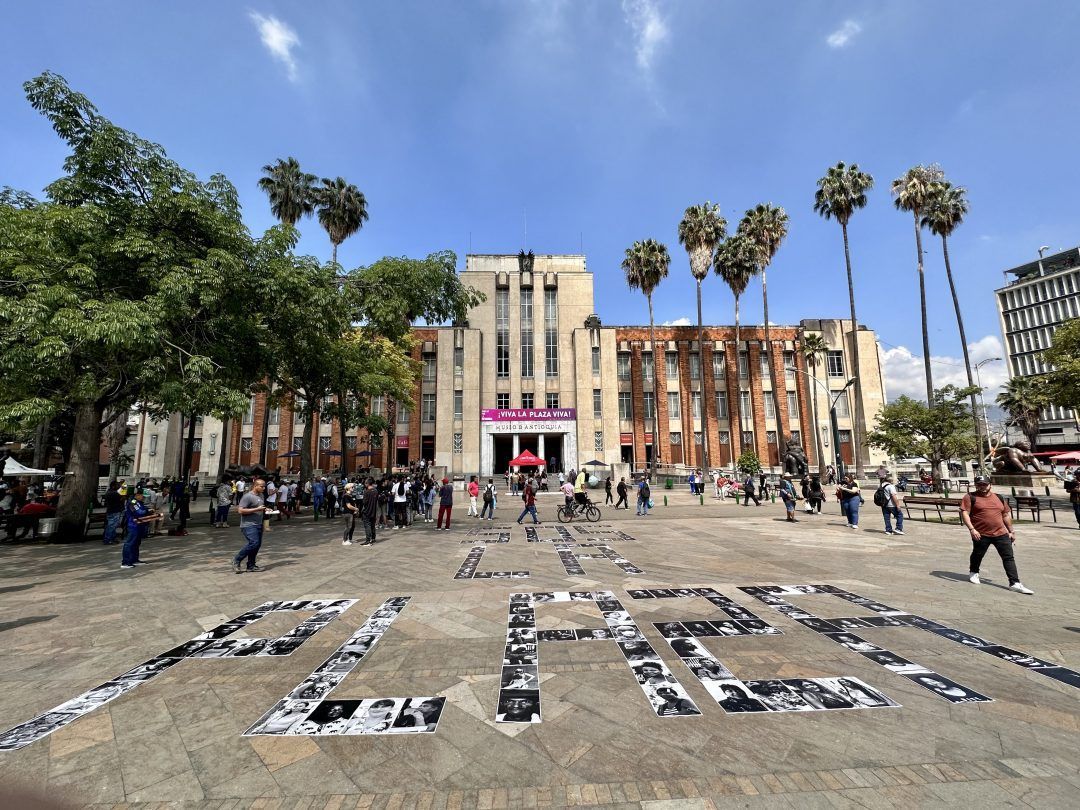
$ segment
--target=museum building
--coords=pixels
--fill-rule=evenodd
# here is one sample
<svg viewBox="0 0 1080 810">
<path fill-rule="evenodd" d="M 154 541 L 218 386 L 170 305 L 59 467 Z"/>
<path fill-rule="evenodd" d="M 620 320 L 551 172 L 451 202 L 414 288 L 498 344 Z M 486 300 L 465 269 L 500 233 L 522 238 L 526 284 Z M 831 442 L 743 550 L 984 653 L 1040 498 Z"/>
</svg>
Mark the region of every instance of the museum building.
<svg viewBox="0 0 1080 810">
<path fill-rule="evenodd" d="M 655 351 L 646 325 L 604 325 L 595 313 L 593 276 L 583 255 L 520 255 L 468 255 L 460 281 L 484 293 L 487 299 L 470 310 L 465 321 L 447 326 L 415 328 L 415 357 L 423 368 L 411 402 L 397 403 L 373 397 L 370 409 L 389 418 L 390 430 L 379 436 L 361 429 L 346 431 L 343 448 L 337 424 L 319 419 L 311 450 L 315 468 L 325 472 L 401 466 L 422 458 L 456 476 L 503 474 L 510 460 L 527 449 L 556 469 L 573 468 L 592 460 L 644 469 L 655 453 L 660 464 L 703 469 L 706 449 L 711 467 L 730 467 L 743 446 L 754 450 L 766 465 L 779 469 L 778 435 L 800 438 L 811 466 L 816 465 L 819 451 L 827 464 L 835 458 L 836 439 L 845 464 L 853 463 L 852 432 L 858 414 L 870 425 L 886 400 L 875 333 L 862 326 L 854 337 L 848 320 L 824 319 L 770 327 L 771 352 L 759 326 L 743 326 L 737 348 L 734 326 L 704 326 L 704 341 L 699 347 L 697 326 L 655 326 Z M 263 395 L 257 395 L 242 418 L 225 425 L 210 416 L 196 420 L 191 472 L 212 479 L 226 465 L 259 463 L 287 474 L 298 470 L 303 423 L 286 408 L 266 410 Z M 178 415 L 159 423 L 142 416 L 137 437 L 135 474 L 156 477 L 178 474 L 185 421 Z M 811 367 L 803 351 L 805 336 L 820 333 L 828 348 Z M 852 337 L 859 341 L 862 409 L 856 407 L 851 356 Z M 885 456 L 864 447 L 865 462 L 875 464 Z M 834 436 L 828 415 L 834 401 L 838 428 Z M 778 385 L 779 414 L 769 392 Z M 620 296 L 636 294 L 620 287 Z"/>
</svg>

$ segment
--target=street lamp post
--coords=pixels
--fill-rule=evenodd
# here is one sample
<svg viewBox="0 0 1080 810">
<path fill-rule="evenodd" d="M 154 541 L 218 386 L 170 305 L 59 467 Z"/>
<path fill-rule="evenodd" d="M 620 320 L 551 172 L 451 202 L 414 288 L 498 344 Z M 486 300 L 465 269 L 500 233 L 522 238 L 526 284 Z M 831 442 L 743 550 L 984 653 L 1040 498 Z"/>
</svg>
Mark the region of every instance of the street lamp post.
<svg viewBox="0 0 1080 810">
<path fill-rule="evenodd" d="M 999 356 L 982 360 L 974 365 L 977 382 L 979 389 L 979 396 L 980 410 L 982 411 L 983 433 L 989 444 L 990 436 L 986 408 L 983 393 L 983 387 L 981 381 L 980 369 L 982 365 L 992 362 L 996 362 L 1002 360 Z M 979 466 L 982 467 L 985 456 L 984 448 L 979 447 Z"/>
<path fill-rule="evenodd" d="M 835 408 L 840 397 L 845 394 L 848 389 L 857 382 L 858 377 L 851 377 L 841 389 L 829 400 L 833 393 L 823 382 L 807 372 L 794 367 L 792 370 L 805 376 L 821 388 L 826 393 L 826 401 L 830 402 L 829 411 L 831 432 L 833 437 L 834 459 L 838 475 L 841 479 L 844 474 L 844 468 L 840 446 L 837 416 Z M 814 425 L 815 434 L 818 426 Z"/>
</svg>

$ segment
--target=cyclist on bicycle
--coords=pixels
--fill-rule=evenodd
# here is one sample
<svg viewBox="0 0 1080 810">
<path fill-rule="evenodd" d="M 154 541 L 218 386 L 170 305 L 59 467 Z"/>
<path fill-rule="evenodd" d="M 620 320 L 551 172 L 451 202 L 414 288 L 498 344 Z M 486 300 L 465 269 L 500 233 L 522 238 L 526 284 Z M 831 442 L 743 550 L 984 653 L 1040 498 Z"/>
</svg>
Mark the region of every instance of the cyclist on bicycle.
<svg viewBox="0 0 1080 810">
<path fill-rule="evenodd" d="M 564 494 L 566 507 L 570 507 L 574 500 L 574 485 L 569 481 L 564 481 L 559 490 Z"/>
<path fill-rule="evenodd" d="M 585 491 L 587 477 L 584 470 L 580 470 L 577 474 L 576 481 L 574 488 L 574 497 L 578 504 L 583 508 L 587 503 L 586 489 Z"/>
</svg>

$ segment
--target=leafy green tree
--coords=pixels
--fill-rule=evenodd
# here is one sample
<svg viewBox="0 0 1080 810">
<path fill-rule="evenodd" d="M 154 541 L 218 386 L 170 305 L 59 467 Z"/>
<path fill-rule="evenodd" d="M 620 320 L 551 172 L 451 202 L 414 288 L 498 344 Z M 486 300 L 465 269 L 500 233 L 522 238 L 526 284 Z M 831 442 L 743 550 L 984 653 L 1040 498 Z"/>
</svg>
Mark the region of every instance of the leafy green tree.
<svg viewBox="0 0 1080 810">
<path fill-rule="evenodd" d="M 678 229 L 679 241 L 685 248 L 689 256 L 691 272 L 696 282 L 699 359 L 703 381 L 705 373 L 705 356 L 703 334 L 702 303 L 702 282 L 707 276 L 712 263 L 713 255 L 718 245 L 726 236 L 726 220 L 720 213 L 720 206 L 707 201 L 702 204 L 691 206 L 686 209 Z M 708 411 L 710 404 L 707 397 L 703 395 L 701 421 L 703 428 L 702 436 L 703 468 L 707 476 L 710 466 L 708 447 Z"/>
<path fill-rule="evenodd" d="M 1054 331 L 1051 347 L 1042 352 L 1043 359 L 1052 366 L 1051 370 L 1039 378 L 1044 396 L 1050 404 L 1080 411 L 1080 318 L 1074 318 L 1065 322 Z"/>
<path fill-rule="evenodd" d="M 739 225 L 739 231 L 749 238 L 754 248 L 756 268 L 761 277 L 763 300 L 765 343 L 771 364 L 774 354 L 770 338 L 766 276 L 767 267 L 775 256 L 783 240 L 786 236 L 789 218 L 783 208 L 768 203 L 760 204 L 746 212 Z M 782 462 L 785 448 L 783 413 L 778 393 L 783 380 L 774 379 L 771 388 L 771 396 L 774 405 L 777 453 Z"/>
<path fill-rule="evenodd" d="M 754 245 L 745 234 L 736 233 L 727 238 L 718 245 L 713 260 L 714 271 L 728 286 L 734 297 L 736 361 L 737 367 L 742 349 L 739 301 L 757 270 Z M 738 425 L 733 420 L 729 421 L 738 435 L 738 444 L 741 453 L 746 450 L 741 422 L 748 416 L 734 409 L 742 407 L 739 402 L 742 385 L 738 368 L 735 368 L 733 377 L 739 389 L 732 394 L 736 400 L 729 404 L 729 412 L 739 412 Z M 750 396 L 751 411 L 748 417 L 753 426 L 752 399 Z M 754 373 L 747 362 L 748 376 Z"/>
<path fill-rule="evenodd" d="M 854 363 L 856 414 L 852 432 L 856 465 L 856 476 L 861 480 L 865 475 L 861 432 L 864 422 L 858 332 L 848 231 L 848 225 L 854 212 L 865 207 L 867 203 L 866 192 L 873 187 L 873 176 L 861 171 L 857 164 L 846 165 L 843 161 L 834 166 L 829 168 L 825 176 L 817 181 L 818 188 L 815 194 L 814 210 L 827 220 L 833 217 L 840 225 L 842 230 L 847 279 L 852 337 L 852 354 Z"/>
<path fill-rule="evenodd" d="M 220 175 L 204 183 L 169 159 L 162 148 L 114 125 L 58 75 L 47 72 L 23 85 L 27 97 L 69 147 L 63 175 L 46 188 L 44 201 L 28 204 L 25 196 L 4 195 L 18 204 L 0 204 L 0 422 L 33 426 L 67 411 L 75 415 L 68 469 L 58 508 L 61 538 L 81 537 L 86 510 L 96 490 L 101 432 L 109 413 L 123 413 L 135 402 L 183 405 L 212 389 L 225 398 L 243 395 L 233 386 L 246 375 L 237 371 L 237 363 L 258 366 L 259 355 L 241 356 L 242 336 L 265 334 L 257 253 L 241 218 L 235 189 Z"/>
<path fill-rule="evenodd" d="M 303 172 L 297 160 L 293 156 L 263 167 L 264 176 L 258 182 L 259 187 L 269 198 L 272 213 L 281 222 L 295 227 L 300 219 L 313 213 L 315 209 L 316 190 L 315 185 L 317 181 L 315 175 Z"/>
<path fill-rule="evenodd" d="M 1037 377 L 1027 376 L 1017 376 L 1011 378 L 1005 387 L 1003 392 L 997 395 L 996 402 L 1008 414 L 1009 424 L 1016 426 L 1024 435 L 1028 441 L 1032 450 L 1036 450 L 1042 410 L 1051 404 L 1048 396 L 1049 392 L 1044 381 Z"/>
<path fill-rule="evenodd" d="M 818 460 L 819 475 L 824 476 L 826 464 L 822 450 L 818 418 L 816 409 L 818 384 L 817 377 L 817 369 L 819 364 L 827 354 L 828 346 L 824 337 L 820 333 L 804 334 L 801 341 L 802 353 L 811 371 L 810 400 L 816 456 Z"/>
<path fill-rule="evenodd" d="M 941 238 L 945 269 L 954 307 L 963 355 L 964 364 L 969 388 L 976 388 L 973 376 L 965 330 L 960 305 L 952 273 L 947 240 L 961 223 L 968 212 L 967 191 L 962 187 L 954 186 L 943 179 L 931 184 L 927 202 L 921 224 L 933 233 Z M 983 449 L 984 445 L 974 390 L 970 402 L 979 447 Z M 980 452 L 980 465 L 983 457 Z"/>
<path fill-rule="evenodd" d="M 736 469 L 746 475 L 751 475 L 755 476 L 761 471 L 762 467 L 759 457 L 753 450 L 746 450 L 741 453 L 736 463 Z"/>
<path fill-rule="evenodd" d="M 928 327 L 922 241 L 921 237 L 922 217 L 926 210 L 933 192 L 933 185 L 943 179 L 943 172 L 935 165 L 926 166 L 918 165 L 911 168 L 902 176 L 893 181 L 891 190 L 896 208 L 913 214 L 917 256 L 917 267 L 919 284 L 924 367 L 928 402 L 933 406 L 934 397 Z"/>
<path fill-rule="evenodd" d="M 665 245 L 653 239 L 634 242 L 632 246 L 626 250 L 621 266 L 625 273 L 628 285 L 632 289 L 639 289 L 646 295 L 649 315 L 650 342 L 654 371 L 654 389 L 656 380 L 655 371 L 660 360 L 657 356 L 652 301 L 652 295 L 661 280 L 668 275 L 670 264 L 670 256 Z M 654 395 L 653 424 L 653 450 L 651 467 L 654 474 L 659 459 L 660 438 L 658 434 L 657 414 L 659 405 L 659 397 Z"/>
<path fill-rule="evenodd" d="M 966 401 L 971 395 L 971 389 L 949 385 L 935 391 L 933 407 L 904 395 L 885 405 L 876 420 L 874 428 L 867 436 L 868 443 L 883 450 L 893 458 L 924 457 L 931 466 L 935 491 L 940 491 L 940 465 L 952 458 L 963 458 L 975 453 L 975 437 L 972 427 L 972 416 Z"/>
<path fill-rule="evenodd" d="M 368 220 L 367 203 L 365 196 L 356 186 L 348 183 L 341 176 L 332 180 L 325 178 L 315 194 L 317 216 L 320 223 L 326 231 L 332 243 L 332 262 L 337 265 L 337 248 L 343 241 L 359 231 L 364 222 Z"/>
</svg>

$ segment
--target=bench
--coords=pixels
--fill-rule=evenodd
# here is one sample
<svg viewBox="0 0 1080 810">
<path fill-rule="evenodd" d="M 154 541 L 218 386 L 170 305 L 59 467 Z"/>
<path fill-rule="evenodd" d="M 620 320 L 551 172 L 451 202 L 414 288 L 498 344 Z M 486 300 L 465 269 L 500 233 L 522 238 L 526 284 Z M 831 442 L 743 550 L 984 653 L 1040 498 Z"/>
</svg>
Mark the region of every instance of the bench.
<svg viewBox="0 0 1080 810">
<path fill-rule="evenodd" d="M 923 516 L 922 520 L 927 520 L 926 515 L 928 511 L 934 510 L 943 524 L 945 513 L 954 514 L 959 518 L 961 498 L 950 498 L 915 496 L 907 496 L 904 504 L 907 511 L 907 518 L 912 519 L 911 512 L 913 507 L 920 510 Z"/>
<path fill-rule="evenodd" d="M 1045 503 L 1037 497 L 1033 496 L 1013 496 L 1013 509 L 1016 519 L 1019 519 L 1021 510 L 1030 511 L 1032 515 L 1032 519 L 1037 522 L 1041 522 L 1041 510 L 1044 506 L 1050 509 L 1054 521 L 1056 524 L 1056 513 L 1052 499 L 1048 498 L 1044 499 Z"/>
<path fill-rule="evenodd" d="M 84 529 L 84 536 L 88 536 L 92 531 L 96 530 L 104 534 L 106 522 L 106 514 L 103 510 L 99 512 L 92 512 L 88 513 Z"/>
</svg>

